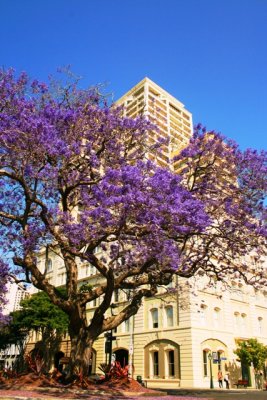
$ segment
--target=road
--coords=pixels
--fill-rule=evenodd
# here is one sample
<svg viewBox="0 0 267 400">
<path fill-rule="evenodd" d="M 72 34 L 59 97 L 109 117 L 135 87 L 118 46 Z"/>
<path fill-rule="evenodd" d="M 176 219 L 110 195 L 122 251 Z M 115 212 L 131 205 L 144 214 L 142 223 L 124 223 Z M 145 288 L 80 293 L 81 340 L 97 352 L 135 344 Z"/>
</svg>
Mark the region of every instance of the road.
<svg viewBox="0 0 267 400">
<path fill-rule="evenodd" d="M 163 389 L 169 395 L 184 396 L 185 398 L 188 397 L 195 398 L 193 397 L 199 398 L 203 398 L 215 400 L 267 400 L 267 391 L 253 390 L 247 389 L 231 390 L 186 390 L 180 389 L 176 390 L 172 389 L 167 390 Z"/>
</svg>

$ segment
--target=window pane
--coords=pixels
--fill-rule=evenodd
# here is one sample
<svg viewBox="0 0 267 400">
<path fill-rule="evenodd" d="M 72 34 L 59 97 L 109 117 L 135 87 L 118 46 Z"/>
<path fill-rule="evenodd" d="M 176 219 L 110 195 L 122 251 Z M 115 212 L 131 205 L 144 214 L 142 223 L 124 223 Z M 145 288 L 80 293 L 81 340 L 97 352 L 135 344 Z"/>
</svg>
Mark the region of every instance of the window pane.
<svg viewBox="0 0 267 400">
<path fill-rule="evenodd" d="M 172 350 L 168 352 L 168 358 L 169 376 L 174 376 L 175 374 L 174 357 L 174 351 Z"/>
<path fill-rule="evenodd" d="M 203 364 L 204 376 L 207 376 L 208 375 L 207 360 L 207 351 L 204 350 L 203 353 Z"/>
<path fill-rule="evenodd" d="M 158 358 L 159 358 L 158 356 L 158 352 L 154 352 L 153 355 L 153 374 L 154 376 L 158 376 L 159 375 L 159 371 Z"/>
<path fill-rule="evenodd" d="M 223 369 L 221 367 L 221 356 L 222 356 L 221 352 L 217 352 L 218 366 L 218 370 L 219 370 Z"/>
<path fill-rule="evenodd" d="M 152 323 L 152 327 L 154 328 L 158 328 L 158 309 L 152 309 L 151 311 Z"/>
<path fill-rule="evenodd" d="M 261 336 L 262 332 L 262 317 L 259 317 L 258 320 L 258 332 Z"/>
<path fill-rule="evenodd" d="M 52 271 L 53 267 L 52 260 L 49 258 L 48 257 L 47 264 L 47 272 L 48 272 Z"/>
<path fill-rule="evenodd" d="M 118 302 L 119 300 L 119 291 L 120 290 L 116 289 L 114 291 L 114 302 Z"/>
<path fill-rule="evenodd" d="M 241 314 L 241 329 L 242 333 L 246 333 L 247 324 L 246 315 L 247 314 Z"/>
<path fill-rule="evenodd" d="M 129 332 L 130 328 L 130 320 L 129 319 L 125 321 L 125 332 Z"/>
<path fill-rule="evenodd" d="M 173 326 L 173 307 L 169 306 L 170 307 L 166 307 L 166 311 L 167 325 L 168 327 Z"/>
</svg>

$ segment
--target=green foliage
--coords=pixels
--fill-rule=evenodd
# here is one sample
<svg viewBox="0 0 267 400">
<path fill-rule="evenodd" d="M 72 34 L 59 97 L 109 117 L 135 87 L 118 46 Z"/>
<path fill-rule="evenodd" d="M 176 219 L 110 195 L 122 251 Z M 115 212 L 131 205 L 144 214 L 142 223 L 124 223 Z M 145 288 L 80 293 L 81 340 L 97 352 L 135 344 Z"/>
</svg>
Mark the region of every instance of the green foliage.
<svg viewBox="0 0 267 400">
<path fill-rule="evenodd" d="M 59 333 L 63 333 L 67 331 L 68 327 L 68 316 L 60 309 L 51 302 L 48 296 L 45 292 L 38 292 L 29 298 L 25 299 L 21 302 L 22 309 L 13 313 L 12 314 L 13 322 L 22 329 L 28 329 L 28 331 L 33 330 L 41 332 L 47 331 L 46 332 L 55 330 Z"/>
<path fill-rule="evenodd" d="M 28 329 L 23 328 L 18 325 L 13 320 L 7 325 L 3 326 L 0 330 L 0 350 L 4 350 L 11 345 L 14 344 L 21 346 L 23 345 L 24 341 L 25 340 L 28 333 Z"/>
<path fill-rule="evenodd" d="M 93 287 L 91 284 L 87 283 L 85 284 L 84 284 L 80 287 L 80 291 L 81 293 L 90 292 L 92 291 Z"/>
<path fill-rule="evenodd" d="M 260 370 L 263 366 L 267 358 L 267 346 L 264 345 L 257 340 L 252 338 L 242 342 L 240 342 L 238 347 L 234 352 L 239 358 L 242 363 L 248 365 L 253 364 L 255 370 Z"/>
<path fill-rule="evenodd" d="M 53 304 L 46 293 L 42 292 L 38 292 L 28 299 L 24 299 L 21 303 L 21 309 L 11 313 L 11 320 L 9 324 L 0 329 L 0 349 L 4 349 L 13 344 L 21 345 L 31 330 L 38 331 L 44 336 L 48 337 L 55 331 L 60 335 L 68 330 L 68 324 L 69 320 L 67 315 L 60 309 Z"/>
</svg>

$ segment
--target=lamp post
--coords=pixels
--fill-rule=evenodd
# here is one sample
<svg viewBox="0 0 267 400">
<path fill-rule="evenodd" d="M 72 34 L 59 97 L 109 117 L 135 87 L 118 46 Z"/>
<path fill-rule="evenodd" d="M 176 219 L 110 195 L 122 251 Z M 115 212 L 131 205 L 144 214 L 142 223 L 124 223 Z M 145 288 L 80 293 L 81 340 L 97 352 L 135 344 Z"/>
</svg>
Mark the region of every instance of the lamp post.
<svg viewBox="0 0 267 400">
<path fill-rule="evenodd" d="M 106 363 L 107 365 L 107 354 L 108 356 L 108 365 L 111 366 L 112 356 L 112 341 L 115 340 L 116 340 L 116 336 L 113 336 L 113 333 L 112 328 L 110 331 L 105 333 L 104 335 L 106 339 L 105 345 Z M 110 306 L 111 311 L 111 315 L 114 316 L 113 311 L 113 309 L 117 307 L 117 304 L 112 303 Z"/>
<path fill-rule="evenodd" d="M 133 316 L 131 317 L 130 318 L 130 334 L 129 351 L 129 359 L 128 363 L 129 365 L 129 371 L 128 369 L 129 375 L 132 379 L 133 377 L 133 361 L 134 343 L 134 316 Z"/>
<path fill-rule="evenodd" d="M 210 365 L 210 389 L 213 389 L 214 387 L 213 381 L 212 368 L 212 354 L 210 353 L 209 352 L 208 357 Z"/>
</svg>

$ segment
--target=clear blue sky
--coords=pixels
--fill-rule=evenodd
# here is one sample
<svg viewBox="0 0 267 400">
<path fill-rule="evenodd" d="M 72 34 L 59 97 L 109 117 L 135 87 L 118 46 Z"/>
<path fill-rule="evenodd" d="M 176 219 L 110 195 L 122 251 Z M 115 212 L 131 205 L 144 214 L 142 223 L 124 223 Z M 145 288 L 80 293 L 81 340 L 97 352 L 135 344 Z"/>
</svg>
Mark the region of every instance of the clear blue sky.
<svg viewBox="0 0 267 400">
<path fill-rule="evenodd" d="M 202 122 L 210 129 L 215 129 L 236 140 L 243 147 L 267 148 L 267 0 L 0 0 L 0 64 L 5 67 L 13 67 L 18 71 L 26 70 L 32 77 L 45 80 L 48 75 L 55 72 L 57 67 L 70 64 L 73 71 L 82 76 L 84 86 L 100 83 L 108 83 L 108 91 L 113 92 L 115 100 L 146 76 L 154 81 L 181 101 L 193 114 L 194 122 Z"/>
</svg>

